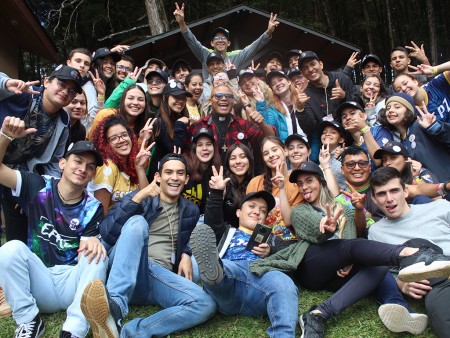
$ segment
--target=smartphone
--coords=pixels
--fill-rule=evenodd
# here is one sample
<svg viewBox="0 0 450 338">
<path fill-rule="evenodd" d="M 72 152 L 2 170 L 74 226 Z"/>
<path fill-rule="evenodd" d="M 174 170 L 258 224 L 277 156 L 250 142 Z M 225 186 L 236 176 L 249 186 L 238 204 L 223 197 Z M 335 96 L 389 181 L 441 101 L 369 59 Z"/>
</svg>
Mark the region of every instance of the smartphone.
<svg viewBox="0 0 450 338">
<path fill-rule="evenodd" d="M 266 243 L 267 242 L 272 231 L 272 228 L 268 226 L 261 224 L 257 224 L 254 229 L 249 241 L 248 242 L 246 248 L 247 251 L 251 251 L 255 246 L 257 246 L 262 243 Z"/>
</svg>

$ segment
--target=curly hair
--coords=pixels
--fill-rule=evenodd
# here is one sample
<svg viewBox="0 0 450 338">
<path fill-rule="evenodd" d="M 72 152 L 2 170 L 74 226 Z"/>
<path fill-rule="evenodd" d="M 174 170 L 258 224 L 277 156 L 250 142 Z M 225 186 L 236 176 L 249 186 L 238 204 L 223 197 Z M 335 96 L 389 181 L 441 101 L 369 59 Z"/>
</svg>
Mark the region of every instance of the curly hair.
<svg viewBox="0 0 450 338">
<path fill-rule="evenodd" d="M 272 193 L 273 184 L 271 178 L 272 180 L 272 169 L 270 169 L 265 163 L 264 170 L 265 168 L 264 177 L 264 183 L 263 181 L 264 186 L 264 190 L 268 191 L 268 192 Z M 285 150 L 286 148 L 284 144 L 278 137 L 274 136 L 267 136 L 262 140 L 261 145 L 261 153 L 263 153 L 263 149 L 265 144 L 270 141 L 274 143 L 282 149 Z"/>
<path fill-rule="evenodd" d="M 135 134 L 138 135 L 141 130 L 144 126 L 149 117 L 150 117 L 149 110 L 147 103 L 147 98 L 145 94 L 145 92 L 139 85 L 133 84 L 135 85 L 131 85 L 125 89 L 121 97 L 119 108 L 119 113 L 125 117 L 125 111 L 126 109 L 125 104 L 125 100 L 128 92 L 133 89 L 137 89 L 141 91 L 143 93 L 144 97 L 144 108 L 143 112 L 136 117 L 135 125 L 133 129 Z"/>
<path fill-rule="evenodd" d="M 387 121 L 386 113 L 387 108 L 382 110 L 381 109 L 378 118 L 379 123 L 385 128 L 391 131 L 395 131 L 398 129 Z M 402 104 L 399 102 L 406 110 L 404 118 L 402 122 L 403 126 L 408 127 L 415 122 L 417 117 L 416 117 L 415 113 L 407 108 Z M 392 102 L 396 102 L 398 101 L 394 101 Z"/>
<path fill-rule="evenodd" d="M 130 178 L 130 182 L 134 184 L 138 183 L 138 179 L 134 163 L 134 161 L 139 150 L 138 147 L 138 141 L 136 135 L 129 127 L 125 118 L 120 115 L 111 115 L 100 122 L 95 129 L 93 133 L 92 140 L 97 147 L 102 157 L 105 164 L 107 164 L 107 160 L 109 160 L 116 164 L 120 171 L 126 173 Z M 111 147 L 110 143 L 107 138 L 107 133 L 110 128 L 117 125 L 122 125 L 126 130 L 130 136 L 132 147 L 127 159 L 125 159 L 117 154 Z"/>
</svg>

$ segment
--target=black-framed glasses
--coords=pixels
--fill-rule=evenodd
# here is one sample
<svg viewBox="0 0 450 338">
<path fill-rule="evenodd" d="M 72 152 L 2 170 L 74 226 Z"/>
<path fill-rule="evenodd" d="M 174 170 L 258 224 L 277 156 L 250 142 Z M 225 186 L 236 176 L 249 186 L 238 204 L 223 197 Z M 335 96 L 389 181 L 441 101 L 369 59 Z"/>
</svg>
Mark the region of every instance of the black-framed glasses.
<svg viewBox="0 0 450 338">
<path fill-rule="evenodd" d="M 132 68 L 121 65 L 116 65 L 116 67 L 120 70 L 122 70 L 128 73 L 132 72 Z"/>
<path fill-rule="evenodd" d="M 314 183 L 315 179 L 316 178 L 310 177 L 308 178 L 303 181 L 296 181 L 295 183 L 299 188 L 303 188 L 303 186 L 310 186 Z"/>
<path fill-rule="evenodd" d="M 229 101 L 230 100 L 234 99 L 233 95 L 232 94 L 224 93 L 217 93 L 213 95 L 213 96 L 216 101 L 219 101 L 223 99 L 224 98 Z"/>
<path fill-rule="evenodd" d="M 67 92 L 69 96 L 75 97 L 77 93 L 77 91 L 69 86 L 67 83 L 58 79 L 57 80 L 57 85 L 60 90 L 66 90 L 67 88 Z"/>
<path fill-rule="evenodd" d="M 121 133 L 116 135 L 113 135 L 107 138 L 110 143 L 115 144 L 119 142 L 121 140 L 119 139 L 126 140 L 130 139 L 130 136 L 127 131 L 125 131 Z"/>
<path fill-rule="evenodd" d="M 351 161 L 344 163 L 344 166 L 348 169 L 352 169 L 356 167 L 357 164 L 361 169 L 367 168 L 369 164 L 369 161 L 365 160 L 361 160 L 359 161 Z"/>
</svg>

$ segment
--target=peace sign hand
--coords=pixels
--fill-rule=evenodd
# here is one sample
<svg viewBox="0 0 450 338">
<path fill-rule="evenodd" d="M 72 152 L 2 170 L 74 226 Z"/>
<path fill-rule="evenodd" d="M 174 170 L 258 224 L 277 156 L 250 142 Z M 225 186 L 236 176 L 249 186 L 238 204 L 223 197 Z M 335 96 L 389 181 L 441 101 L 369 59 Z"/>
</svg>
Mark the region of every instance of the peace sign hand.
<svg viewBox="0 0 450 338">
<path fill-rule="evenodd" d="M 99 95 L 105 95 L 106 89 L 106 87 L 102 79 L 101 79 L 99 75 L 98 70 L 94 70 L 96 71 L 96 75 L 95 77 L 91 71 L 88 72 L 91 79 L 92 79 L 94 86 L 96 90 Z"/>
<path fill-rule="evenodd" d="M 350 192 L 342 190 L 340 190 L 340 192 L 351 199 L 351 203 L 355 209 L 356 210 L 364 210 L 366 196 L 365 194 L 361 194 L 358 192 L 356 190 L 350 183 L 346 182 L 346 184 L 350 190 Z"/>
<path fill-rule="evenodd" d="M 432 125 L 436 120 L 436 116 L 430 113 L 429 112 L 423 100 L 422 103 L 423 110 L 418 106 L 416 106 L 417 111 L 418 110 L 420 117 L 418 115 L 417 120 L 417 121 L 422 128 L 426 129 Z"/>
<path fill-rule="evenodd" d="M 267 30 L 268 31 L 266 31 L 269 36 L 274 32 L 275 28 L 279 25 L 279 21 L 275 20 L 277 19 L 277 14 L 274 14 L 272 13 L 271 12 Z"/>
<path fill-rule="evenodd" d="M 322 145 L 319 155 L 319 163 L 320 163 L 322 167 L 327 167 L 330 162 L 331 158 L 330 151 L 329 153 L 330 146 L 328 142 L 326 145 Z"/>
<path fill-rule="evenodd" d="M 179 24 L 184 23 L 184 17 L 185 19 L 184 12 L 185 5 L 183 2 L 181 7 L 179 7 L 178 3 L 175 3 L 176 8 L 174 12 L 173 13 L 175 17 L 176 20 Z"/>
<path fill-rule="evenodd" d="M 135 82 L 137 82 L 139 77 L 140 76 L 143 69 L 141 68 L 135 67 L 135 70 L 132 72 L 128 73 L 128 77 Z"/>
<path fill-rule="evenodd" d="M 259 87 L 260 86 L 256 86 L 252 87 L 252 94 L 255 100 L 259 102 L 263 102 L 265 100 L 264 96 Z"/>
<path fill-rule="evenodd" d="M 327 203 L 326 206 L 327 216 L 322 218 L 320 222 L 320 231 L 321 233 L 325 233 L 325 231 L 333 233 L 336 231 L 338 224 L 337 219 L 338 221 L 338 219 L 342 213 L 343 210 L 340 206 L 339 208 L 334 216 L 331 213 L 330 207 Z"/>
<path fill-rule="evenodd" d="M 378 95 L 377 93 L 371 93 L 370 99 L 368 103 L 366 103 L 365 108 L 373 108 L 375 107 L 375 103 Z"/>
<path fill-rule="evenodd" d="M 155 142 L 151 143 L 147 148 L 146 145 L 148 140 L 143 140 L 139 153 L 137 154 L 134 162 L 136 170 L 140 169 L 144 169 L 147 161 L 151 156 L 151 150 L 155 144 Z"/>
<path fill-rule="evenodd" d="M 362 61 L 357 59 L 359 52 L 353 52 L 347 62 L 347 66 L 351 68 L 354 68 L 356 64 L 360 63 Z"/>
<path fill-rule="evenodd" d="M 178 147 L 174 145 L 173 149 L 173 153 L 180 155 L 181 155 L 181 149 L 182 151 L 181 147 Z"/>
<path fill-rule="evenodd" d="M 148 140 L 151 138 L 153 131 L 153 124 L 155 123 L 156 119 L 157 118 L 149 118 L 144 126 L 141 130 L 139 134 L 139 137 L 143 140 Z"/>
<path fill-rule="evenodd" d="M 31 86 L 37 85 L 41 82 L 37 80 L 35 81 L 29 81 L 25 82 L 21 80 L 17 79 L 8 79 L 6 82 L 5 88 L 10 92 L 20 95 L 23 93 L 35 94 L 39 95 L 42 94 L 38 91 L 33 90 Z"/>
<path fill-rule="evenodd" d="M 251 64 L 248 68 L 248 69 L 253 71 L 254 72 L 260 67 L 260 63 L 258 63 L 255 67 L 254 60 L 253 61 L 252 59 Z"/>
<path fill-rule="evenodd" d="M 236 69 L 235 65 L 229 60 L 225 62 L 225 65 L 227 70 Z"/>
<path fill-rule="evenodd" d="M 230 180 L 230 178 L 223 178 L 223 166 L 220 166 L 219 172 L 217 172 L 217 170 L 214 165 L 212 168 L 213 174 L 209 182 L 209 185 L 211 189 L 224 190 L 226 186 Z"/>
<path fill-rule="evenodd" d="M 279 165 L 276 166 L 276 174 L 271 179 L 272 183 L 276 185 L 279 189 L 283 189 L 285 185 L 285 177 L 284 173 L 286 168 L 286 164 L 283 160 Z"/>
</svg>

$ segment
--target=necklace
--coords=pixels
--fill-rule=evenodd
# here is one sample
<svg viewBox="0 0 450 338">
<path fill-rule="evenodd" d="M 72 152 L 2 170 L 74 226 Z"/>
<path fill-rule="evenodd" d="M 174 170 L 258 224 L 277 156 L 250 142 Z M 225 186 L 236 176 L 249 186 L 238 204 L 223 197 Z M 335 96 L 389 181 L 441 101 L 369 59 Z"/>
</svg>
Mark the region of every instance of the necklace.
<svg viewBox="0 0 450 338">
<path fill-rule="evenodd" d="M 174 240 L 173 230 L 172 223 L 172 217 L 176 209 L 176 207 L 175 206 L 172 210 L 172 212 L 170 215 L 164 205 L 164 203 L 165 202 L 161 201 L 161 205 L 165 213 L 169 223 L 169 228 L 171 240 L 172 253 L 171 254 L 171 263 L 174 264 L 175 264 L 175 259 L 176 259 L 175 255 Z"/>
<path fill-rule="evenodd" d="M 83 196 L 83 192 L 82 191 L 81 195 L 75 198 L 67 199 L 64 198 L 59 190 L 59 188 L 57 185 L 57 189 L 58 195 L 63 202 L 64 204 L 68 204 L 67 202 L 73 201 L 79 199 Z"/>
</svg>

